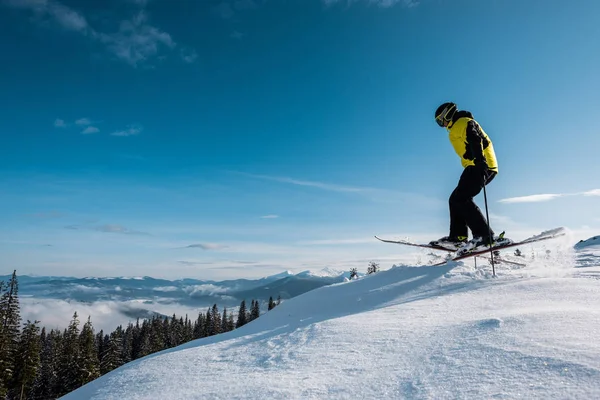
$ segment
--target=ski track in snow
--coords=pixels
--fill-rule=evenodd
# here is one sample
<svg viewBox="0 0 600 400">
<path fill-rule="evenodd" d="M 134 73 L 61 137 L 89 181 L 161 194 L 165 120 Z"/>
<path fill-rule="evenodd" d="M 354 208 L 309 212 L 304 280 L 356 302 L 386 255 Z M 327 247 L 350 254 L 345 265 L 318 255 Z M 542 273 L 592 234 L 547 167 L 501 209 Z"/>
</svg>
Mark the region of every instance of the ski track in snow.
<svg viewBox="0 0 600 400">
<path fill-rule="evenodd" d="M 400 266 L 356 280 L 317 289 L 287 301 L 249 324 L 232 332 L 195 341 L 130 363 L 67 395 L 65 399 L 352 399 L 362 398 L 395 399 L 600 399 L 600 281 L 600 254 L 593 251 L 575 256 L 566 251 L 545 252 L 524 269 L 498 263 L 496 278 L 491 278 L 491 268 L 480 261 L 477 269 L 468 263 L 431 267 Z"/>
</svg>

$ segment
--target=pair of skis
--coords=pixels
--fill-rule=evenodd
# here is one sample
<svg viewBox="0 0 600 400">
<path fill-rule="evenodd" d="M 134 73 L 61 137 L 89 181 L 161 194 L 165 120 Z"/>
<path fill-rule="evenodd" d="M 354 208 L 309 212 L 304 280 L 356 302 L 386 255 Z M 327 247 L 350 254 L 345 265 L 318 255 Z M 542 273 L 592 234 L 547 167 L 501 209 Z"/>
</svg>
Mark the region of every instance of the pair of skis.
<svg viewBox="0 0 600 400">
<path fill-rule="evenodd" d="M 451 257 L 444 261 L 431 266 L 437 266 L 445 264 L 449 262 L 463 260 L 472 257 L 480 256 L 489 253 L 513 247 L 521 246 L 546 240 L 557 238 L 566 234 L 565 229 L 561 227 L 549 230 L 520 241 L 514 242 L 507 244 L 488 247 L 484 248 L 480 247 L 473 249 L 465 254 L 457 256 Z M 454 254 L 455 250 L 448 249 L 440 246 L 416 243 L 403 240 L 397 240 L 383 239 L 377 236 L 374 237 L 383 242 L 422 248 L 444 251 Z M 516 264 L 520 264 L 501 259 L 498 261 Z"/>
</svg>

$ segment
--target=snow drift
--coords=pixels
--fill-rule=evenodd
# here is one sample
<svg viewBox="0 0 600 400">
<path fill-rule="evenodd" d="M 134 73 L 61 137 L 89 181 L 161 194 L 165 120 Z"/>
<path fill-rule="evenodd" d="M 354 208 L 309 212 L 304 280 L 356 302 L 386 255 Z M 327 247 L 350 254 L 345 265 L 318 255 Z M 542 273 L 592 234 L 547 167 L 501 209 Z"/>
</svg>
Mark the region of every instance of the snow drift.
<svg viewBox="0 0 600 400">
<path fill-rule="evenodd" d="M 600 398 L 600 281 L 588 277 L 600 276 L 599 256 L 584 266 L 576 265 L 573 257 L 563 257 L 558 250 L 536 261 L 536 268 L 510 269 L 504 265 L 497 265 L 497 278 L 492 278 L 489 268 L 479 260 L 477 270 L 469 262 L 433 267 L 399 266 L 356 280 L 323 287 L 289 300 L 242 328 L 224 334 L 202 339 L 134 361 L 67 395 L 64 399 L 317 399 L 391 398 L 395 399 L 496 398 L 583 399 Z M 583 269 L 591 274 L 574 273 Z"/>
</svg>

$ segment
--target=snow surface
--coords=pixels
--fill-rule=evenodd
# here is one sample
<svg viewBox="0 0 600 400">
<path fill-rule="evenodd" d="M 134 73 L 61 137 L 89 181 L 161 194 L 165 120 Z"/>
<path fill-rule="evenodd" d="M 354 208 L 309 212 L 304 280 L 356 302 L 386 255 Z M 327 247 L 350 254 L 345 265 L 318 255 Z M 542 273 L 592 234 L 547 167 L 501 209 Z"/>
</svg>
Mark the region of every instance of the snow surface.
<svg viewBox="0 0 600 400">
<path fill-rule="evenodd" d="M 600 235 L 598 236 L 594 236 L 586 240 L 582 240 L 575 245 L 575 249 L 579 249 L 594 248 L 600 250 Z"/>
<path fill-rule="evenodd" d="M 65 399 L 435 399 L 600 399 L 600 256 L 586 255 L 586 263 L 582 266 L 572 245 L 562 248 L 554 241 L 535 247 L 542 255 L 529 260 L 529 265 L 523 268 L 502 264 L 496 266 L 497 277 L 493 278 L 485 260 L 479 257 L 477 270 L 467 261 L 441 266 L 400 266 L 355 280 L 319 288 L 287 301 L 244 327 L 228 333 L 198 340 L 132 362 L 67 395 Z M 534 253 L 528 249 L 522 249 L 524 254 Z"/>
</svg>

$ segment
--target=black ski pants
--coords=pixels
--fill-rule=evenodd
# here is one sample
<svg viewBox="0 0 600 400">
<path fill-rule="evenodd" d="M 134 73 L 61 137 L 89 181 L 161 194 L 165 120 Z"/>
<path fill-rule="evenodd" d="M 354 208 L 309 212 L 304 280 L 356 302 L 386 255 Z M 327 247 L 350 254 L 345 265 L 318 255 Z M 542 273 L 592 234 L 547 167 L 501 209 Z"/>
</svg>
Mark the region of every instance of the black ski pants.
<svg viewBox="0 0 600 400">
<path fill-rule="evenodd" d="M 496 172 L 484 169 L 478 166 L 468 166 L 464 170 L 455 189 L 452 193 L 449 199 L 450 219 L 450 237 L 456 237 L 461 236 L 468 237 L 468 229 L 470 229 L 474 237 L 480 236 L 487 240 L 490 234 L 494 235 L 479 208 L 475 203 L 473 198 L 478 195 L 485 185 L 489 183 L 494 179 Z"/>
</svg>

